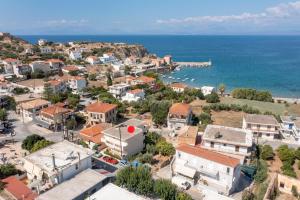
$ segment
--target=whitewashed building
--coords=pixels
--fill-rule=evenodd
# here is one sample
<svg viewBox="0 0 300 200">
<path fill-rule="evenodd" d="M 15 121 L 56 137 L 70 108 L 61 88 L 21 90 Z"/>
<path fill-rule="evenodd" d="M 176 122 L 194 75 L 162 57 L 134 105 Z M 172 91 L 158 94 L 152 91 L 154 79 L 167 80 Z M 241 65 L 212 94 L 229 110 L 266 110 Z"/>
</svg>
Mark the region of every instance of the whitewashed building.
<svg viewBox="0 0 300 200">
<path fill-rule="evenodd" d="M 239 155 L 244 156 L 250 156 L 251 154 L 253 143 L 253 136 L 251 131 L 243 129 L 237 128 L 228 127 L 216 125 L 208 125 L 206 128 L 204 133 L 202 137 L 202 142 L 201 146 L 204 148 L 211 150 L 217 151 L 223 153 L 227 153 Z"/>
<path fill-rule="evenodd" d="M 52 53 L 52 51 L 51 47 L 46 46 L 42 46 L 41 48 L 40 46 L 40 50 L 41 54 L 47 54 Z"/>
<path fill-rule="evenodd" d="M 86 79 L 82 77 L 78 76 L 70 76 L 67 81 L 67 84 L 70 89 L 72 89 L 72 92 L 76 94 L 80 93 L 87 85 Z"/>
<path fill-rule="evenodd" d="M 211 94 L 211 93 L 215 92 L 215 88 L 210 86 L 203 86 L 202 88 L 201 86 L 201 90 L 204 96 Z"/>
<path fill-rule="evenodd" d="M 167 119 L 168 128 L 171 129 L 179 129 L 183 128 L 183 127 L 191 124 L 192 122 L 192 110 L 189 104 L 181 103 L 175 103 L 170 107 Z"/>
<path fill-rule="evenodd" d="M 87 169 L 92 167 L 92 157 L 93 151 L 87 148 L 84 148 L 79 145 L 64 140 L 64 141 L 53 144 L 29 155 L 24 158 L 24 163 L 23 167 L 27 173 L 27 176 L 30 182 L 38 182 L 39 184 L 46 183 L 52 185 L 58 184 L 63 182 L 73 177 L 77 174 Z"/>
<path fill-rule="evenodd" d="M 246 129 L 252 131 L 253 135 L 257 137 L 261 137 L 265 139 L 270 139 L 279 138 L 280 136 L 280 125 L 276 119 L 273 115 L 265 115 L 251 114 L 247 114 L 243 119 L 243 129 Z"/>
<path fill-rule="evenodd" d="M 46 45 L 47 41 L 48 40 L 43 39 L 39 39 L 38 41 L 38 45 L 41 46 Z"/>
<path fill-rule="evenodd" d="M 98 57 L 94 56 L 89 56 L 86 58 L 86 62 L 87 62 L 92 65 L 95 65 L 100 63 L 100 59 Z"/>
<path fill-rule="evenodd" d="M 81 51 L 70 51 L 69 56 L 70 59 L 73 60 L 81 60 L 82 58 L 82 56 Z"/>
<path fill-rule="evenodd" d="M 126 94 L 126 92 L 130 90 L 130 85 L 122 83 L 118 84 L 117 84 L 110 86 L 109 85 L 109 89 L 108 92 L 114 96 L 116 98 L 120 98 Z"/>
<path fill-rule="evenodd" d="M 118 61 L 118 59 L 113 55 L 115 54 L 109 53 L 105 53 L 101 58 L 100 56 L 100 61 L 104 64 L 111 64 Z"/>
<path fill-rule="evenodd" d="M 133 89 L 135 90 L 131 90 L 127 92 L 126 92 L 125 96 L 122 97 L 122 101 L 133 102 L 140 101 L 138 100 L 143 100 L 145 97 L 145 93 L 143 89 Z"/>
<path fill-rule="evenodd" d="M 228 195 L 235 191 L 238 185 L 240 176 L 240 160 L 236 158 L 212 151 L 202 148 L 183 144 L 176 148 L 176 153 L 172 168 L 175 174 L 177 175 L 186 177 L 187 179 L 191 179 L 197 182 L 201 185 L 204 185 L 215 191 Z"/>
</svg>

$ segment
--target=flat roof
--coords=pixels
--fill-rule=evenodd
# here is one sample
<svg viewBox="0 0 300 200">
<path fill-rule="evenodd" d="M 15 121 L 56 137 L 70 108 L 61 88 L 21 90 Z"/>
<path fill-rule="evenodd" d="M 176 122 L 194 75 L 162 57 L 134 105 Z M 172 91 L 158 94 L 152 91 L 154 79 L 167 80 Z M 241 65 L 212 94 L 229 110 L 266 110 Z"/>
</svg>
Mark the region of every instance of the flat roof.
<svg viewBox="0 0 300 200">
<path fill-rule="evenodd" d="M 23 159 L 31 163 L 48 172 L 49 174 L 54 173 L 53 169 L 52 154 L 54 154 L 55 158 L 55 163 L 58 170 L 64 169 L 76 163 L 78 163 L 78 152 L 80 155 L 80 159 L 82 160 L 93 155 L 93 151 L 87 148 L 84 148 L 79 145 L 77 145 L 68 141 L 64 140 L 65 141 L 59 142 L 44 148 L 27 156 Z"/>
<path fill-rule="evenodd" d="M 116 199 L 121 200 L 146 200 L 146 198 L 139 196 L 123 188 L 117 186 L 111 183 L 109 183 L 91 196 L 90 199 L 93 200 L 112 200 Z"/>
<path fill-rule="evenodd" d="M 267 115 L 251 114 L 247 114 L 245 117 L 246 122 L 248 123 L 261 124 L 272 125 L 279 126 L 279 124 L 275 117 L 272 115 Z"/>
<path fill-rule="evenodd" d="M 145 121 L 134 118 L 130 118 L 132 119 L 129 119 L 126 121 L 116 126 L 123 126 L 121 125 L 132 126 L 139 127 L 147 124 L 146 123 Z"/>
<path fill-rule="evenodd" d="M 251 131 L 238 128 L 228 127 L 216 125 L 208 125 L 205 130 L 205 131 L 203 135 L 203 140 L 216 141 L 216 142 L 232 144 L 236 144 L 244 146 L 251 147 L 252 145 L 252 139 L 253 139 Z"/>
<path fill-rule="evenodd" d="M 46 192 L 40 195 L 37 199 L 38 200 L 52 200 L 56 199 L 65 200 L 72 200 L 79 196 L 107 178 L 108 177 L 104 175 L 91 169 L 86 169 L 71 179 L 64 182 L 58 185 Z"/>
<path fill-rule="evenodd" d="M 143 130 L 141 128 L 135 127 L 135 131 L 133 133 L 129 133 L 127 129 L 127 126 L 117 126 L 110 128 L 103 131 L 104 135 L 105 135 L 118 139 L 120 139 L 120 133 L 121 131 L 121 137 L 122 141 L 125 141 L 130 138 L 135 136 L 135 135 L 143 133 Z M 120 127 L 120 132 L 119 133 L 119 129 Z"/>
</svg>

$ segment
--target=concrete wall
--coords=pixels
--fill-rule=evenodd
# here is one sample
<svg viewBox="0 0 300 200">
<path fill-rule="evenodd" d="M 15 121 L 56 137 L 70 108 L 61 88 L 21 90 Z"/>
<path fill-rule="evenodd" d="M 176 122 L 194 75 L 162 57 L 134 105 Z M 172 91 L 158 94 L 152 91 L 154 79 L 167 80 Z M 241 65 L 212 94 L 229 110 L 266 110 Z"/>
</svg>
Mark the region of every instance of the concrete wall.
<svg viewBox="0 0 300 200">
<path fill-rule="evenodd" d="M 224 145 L 224 143 L 220 143 L 214 142 L 214 146 L 212 149 L 211 144 L 211 142 L 209 141 L 203 141 L 203 144 L 202 144 L 204 148 L 211 149 L 221 152 L 236 154 L 241 155 L 247 156 L 250 152 L 250 150 L 248 153 L 248 148 L 243 146 L 239 146 L 239 150 L 238 152 L 236 151 L 235 150 L 236 145 L 228 144 Z"/>
</svg>

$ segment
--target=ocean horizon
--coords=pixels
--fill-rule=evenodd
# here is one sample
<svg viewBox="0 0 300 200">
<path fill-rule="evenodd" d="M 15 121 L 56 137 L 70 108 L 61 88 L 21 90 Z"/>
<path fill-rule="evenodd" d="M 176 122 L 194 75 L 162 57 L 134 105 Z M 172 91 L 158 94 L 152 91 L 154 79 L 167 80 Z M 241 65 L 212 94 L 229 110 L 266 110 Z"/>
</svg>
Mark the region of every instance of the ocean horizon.
<svg viewBox="0 0 300 200">
<path fill-rule="evenodd" d="M 223 35 L 213 35 L 209 36 L 201 35 L 20 35 L 20 37 L 31 43 L 37 43 L 37 40 L 41 38 L 56 42 L 82 41 L 95 42 L 123 42 L 133 44 L 140 44 L 145 46 L 149 52 L 161 56 L 168 54 L 172 55 L 174 61 L 184 61 L 191 62 L 212 60 L 213 66 L 206 68 L 184 68 L 171 74 L 167 74 L 167 77 L 171 76 L 176 79 L 163 78 L 167 82 L 176 81 L 180 82 L 185 78 L 190 78 L 184 82 L 194 87 L 209 86 L 217 87 L 221 83 L 225 83 L 228 92 L 235 88 L 254 88 L 260 90 L 266 90 L 272 92 L 273 96 L 281 97 L 300 98 L 300 36 L 294 35 Z M 194 81 L 189 81 L 194 78 Z"/>
</svg>

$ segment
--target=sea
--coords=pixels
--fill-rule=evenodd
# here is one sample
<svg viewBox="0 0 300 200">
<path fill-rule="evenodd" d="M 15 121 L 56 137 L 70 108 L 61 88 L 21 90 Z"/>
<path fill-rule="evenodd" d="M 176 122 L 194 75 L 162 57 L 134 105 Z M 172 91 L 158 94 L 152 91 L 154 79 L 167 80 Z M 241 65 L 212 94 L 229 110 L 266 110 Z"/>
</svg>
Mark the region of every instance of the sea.
<svg viewBox="0 0 300 200">
<path fill-rule="evenodd" d="M 149 52 L 159 56 L 163 56 L 168 54 L 172 55 L 174 61 L 188 62 L 205 61 L 211 60 L 213 64 L 211 67 L 203 68 L 183 68 L 179 71 L 175 71 L 167 75 L 163 78 L 165 82 L 169 82 L 174 81 L 183 82 L 194 87 L 209 86 L 217 87 L 221 83 L 225 84 L 228 93 L 235 88 L 254 88 L 260 90 L 266 90 L 272 92 L 273 96 L 279 97 L 300 98 L 300 36 L 216 36 L 182 35 L 81 35 L 21 35 L 22 38 L 32 43 L 37 43 L 37 40 L 41 38 L 56 42 L 82 41 L 101 42 L 123 42 L 133 44 L 141 44 L 145 46 Z M 173 79 L 168 78 L 173 76 Z"/>
</svg>

